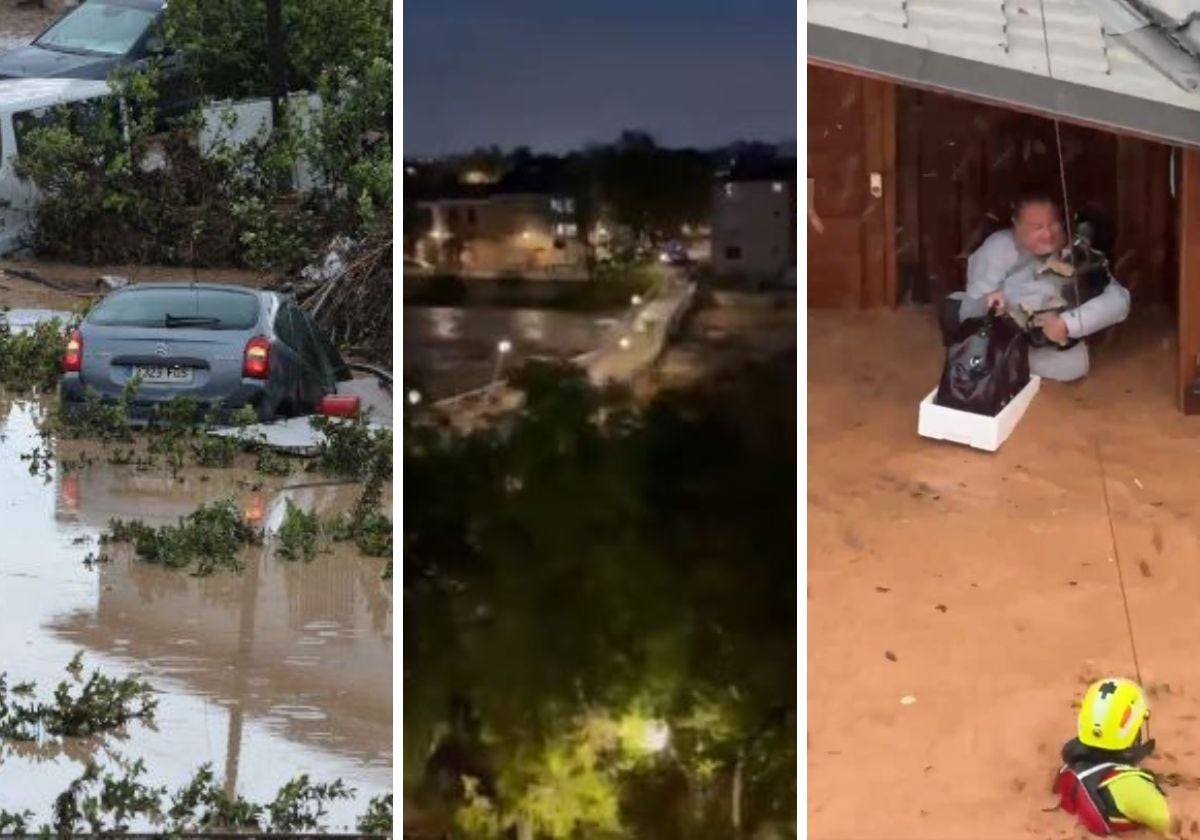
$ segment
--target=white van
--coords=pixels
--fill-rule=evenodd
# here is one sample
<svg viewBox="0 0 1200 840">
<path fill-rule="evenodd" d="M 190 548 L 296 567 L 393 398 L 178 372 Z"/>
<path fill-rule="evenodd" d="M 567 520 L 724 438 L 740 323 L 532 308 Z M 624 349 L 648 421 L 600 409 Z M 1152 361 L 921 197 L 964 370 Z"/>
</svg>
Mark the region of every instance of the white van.
<svg viewBox="0 0 1200 840">
<path fill-rule="evenodd" d="M 36 196 L 33 185 L 16 175 L 14 163 L 21 150 L 22 138 L 29 129 L 42 121 L 54 106 L 94 101 L 112 96 L 112 91 L 106 81 L 70 79 L 0 79 L 0 258 L 19 250 L 30 229 Z"/>
</svg>

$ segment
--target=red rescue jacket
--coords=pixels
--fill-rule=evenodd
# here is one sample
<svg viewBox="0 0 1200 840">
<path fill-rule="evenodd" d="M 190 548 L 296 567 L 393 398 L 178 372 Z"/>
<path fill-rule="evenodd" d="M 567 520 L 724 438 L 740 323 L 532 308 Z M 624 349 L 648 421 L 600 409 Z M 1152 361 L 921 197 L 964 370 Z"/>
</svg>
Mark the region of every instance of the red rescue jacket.
<svg viewBox="0 0 1200 840">
<path fill-rule="evenodd" d="M 1157 786 L 1158 781 L 1153 774 L 1127 764 L 1118 764 L 1114 762 L 1092 763 L 1077 762 L 1072 764 L 1063 764 L 1055 781 L 1055 791 L 1062 809 L 1075 816 L 1088 832 L 1101 836 L 1129 832 L 1141 828 L 1141 824 L 1134 822 L 1122 814 L 1108 789 L 1110 782 L 1125 775 L 1135 774 Z"/>
</svg>

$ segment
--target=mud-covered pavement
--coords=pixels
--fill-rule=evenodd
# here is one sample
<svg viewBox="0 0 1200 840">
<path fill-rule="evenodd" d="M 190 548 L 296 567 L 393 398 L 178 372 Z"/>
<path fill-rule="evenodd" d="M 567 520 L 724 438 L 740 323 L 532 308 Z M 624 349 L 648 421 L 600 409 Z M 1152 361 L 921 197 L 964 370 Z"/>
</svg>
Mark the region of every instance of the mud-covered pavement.
<svg viewBox="0 0 1200 840">
<path fill-rule="evenodd" d="M 201 764 L 210 763 L 227 789 L 256 802 L 270 801 L 283 783 L 304 772 L 318 783 L 340 778 L 357 792 L 352 801 L 334 802 L 324 823 L 330 830 L 351 830 L 371 797 L 391 792 L 392 583 L 381 579 L 384 560 L 361 556 L 353 543 L 335 544 L 311 562 L 277 560 L 272 535 L 282 521 L 287 498 L 303 509 L 327 515 L 350 509 L 362 487 L 306 473 L 297 461 L 289 477 L 270 477 L 254 472 L 252 455 L 230 468 L 187 467 L 174 478 L 165 466 L 149 469 L 108 464 L 105 447 L 94 441 L 58 441 L 49 474 L 32 475 L 25 455 L 42 444 L 37 427 L 50 402 L 0 394 L 0 668 L 11 682 L 36 681 L 44 697 L 65 677 L 64 666 L 81 650 L 87 674 L 96 669 L 111 677 L 137 674 L 153 684 L 160 702 L 153 727 L 135 722 L 96 740 L 51 739 L 39 748 L 0 741 L 0 810 L 34 810 L 36 826 L 49 819 L 52 801 L 92 760 L 111 770 L 117 761 L 145 760 L 147 783 L 178 790 Z M 83 559 L 99 549 L 97 538 L 113 517 L 168 525 L 205 503 L 230 498 L 269 535 L 263 545 L 244 551 L 245 570 L 200 578 L 135 560 L 128 546 L 106 547 L 112 561 L 89 568 Z M 53 299 L 43 302 L 57 311 L 70 303 Z M 390 484 L 382 503 L 390 509 Z"/>
<path fill-rule="evenodd" d="M 1109 674 L 1137 676 L 1120 583 L 1123 576 L 1141 676 L 1151 694 L 1152 730 L 1160 749 L 1147 766 L 1167 776 L 1169 802 L 1184 818 L 1184 836 L 1200 838 L 1200 704 L 1198 525 L 1200 521 L 1200 423 L 1176 413 L 1174 402 L 1175 353 L 1170 317 L 1141 314 L 1094 354 L 1092 376 L 1080 385 L 1045 384 L 1011 439 L 993 456 L 917 437 L 917 403 L 936 383 L 942 356 L 932 313 L 911 311 L 808 315 L 809 832 L 815 840 L 1052 837 L 1083 837 L 1049 794 L 1062 743 L 1074 735 L 1076 702 L 1090 679 Z M 1121 565 L 1114 562 L 1097 446 L 1107 480 Z"/>
<path fill-rule="evenodd" d="M 27 44 L 53 20 L 55 15 L 51 12 L 31 6 L 18 6 L 16 0 L 3 0 L 0 4 L 0 51 Z"/>
</svg>

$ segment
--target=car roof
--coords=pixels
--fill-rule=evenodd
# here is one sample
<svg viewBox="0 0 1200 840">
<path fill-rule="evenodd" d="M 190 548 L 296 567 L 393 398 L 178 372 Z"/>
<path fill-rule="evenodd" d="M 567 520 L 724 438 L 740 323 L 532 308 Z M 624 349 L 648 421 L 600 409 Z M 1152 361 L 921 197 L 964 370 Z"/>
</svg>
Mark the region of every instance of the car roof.
<svg viewBox="0 0 1200 840">
<path fill-rule="evenodd" d="M 124 6 L 155 11 L 159 11 L 165 8 L 168 0 L 103 0 L 104 3 L 109 5 Z"/>
<path fill-rule="evenodd" d="M 164 281 L 144 282 L 123 286 L 112 294 L 126 294 L 139 291 L 155 289 L 187 289 L 219 291 L 227 291 L 278 296 L 275 292 L 259 288 L 231 283 L 203 282 L 182 281 Z"/>
<path fill-rule="evenodd" d="M 113 93 L 107 82 L 102 80 L 60 79 L 10 79 L 0 80 L 0 111 L 10 113 L 108 96 Z"/>
</svg>

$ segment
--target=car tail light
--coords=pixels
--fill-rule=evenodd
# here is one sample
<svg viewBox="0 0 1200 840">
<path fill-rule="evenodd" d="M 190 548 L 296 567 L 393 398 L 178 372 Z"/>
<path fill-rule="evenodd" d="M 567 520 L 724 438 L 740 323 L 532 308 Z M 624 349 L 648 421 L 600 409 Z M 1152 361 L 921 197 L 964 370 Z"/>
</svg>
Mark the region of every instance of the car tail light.
<svg viewBox="0 0 1200 840">
<path fill-rule="evenodd" d="M 358 416 L 360 411 L 360 398 L 355 395 L 325 395 L 321 400 L 318 407 L 318 413 L 324 416 L 331 417 L 354 418 Z"/>
<path fill-rule="evenodd" d="M 79 330 L 72 330 L 69 336 L 63 359 L 63 368 L 64 372 L 80 372 L 82 367 L 83 340 Z"/>
<path fill-rule="evenodd" d="M 244 378 L 263 379 L 268 379 L 270 371 L 270 343 L 268 339 L 261 337 L 254 337 L 247 343 L 244 354 L 243 374 Z"/>
</svg>

